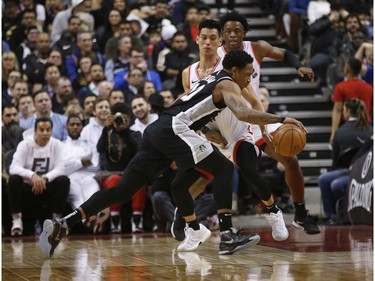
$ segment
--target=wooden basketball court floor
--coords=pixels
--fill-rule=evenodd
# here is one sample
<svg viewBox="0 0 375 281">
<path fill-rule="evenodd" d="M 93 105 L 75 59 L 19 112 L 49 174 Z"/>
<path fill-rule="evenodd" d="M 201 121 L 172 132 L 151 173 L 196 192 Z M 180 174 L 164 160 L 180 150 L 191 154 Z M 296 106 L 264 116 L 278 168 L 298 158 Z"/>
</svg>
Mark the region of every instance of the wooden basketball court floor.
<svg viewBox="0 0 375 281">
<path fill-rule="evenodd" d="M 218 255 L 219 233 L 214 231 L 209 240 L 200 246 L 196 252 L 175 252 L 178 243 L 168 234 L 149 233 L 133 235 L 95 235 L 69 236 L 63 240 L 56 250 L 53 259 L 45 260 L 38 249 L 38 237 L 2 238 L 2 280 L 85 280 L 140 280 L 231 280 L 314 281 L 356 280 L 361 281 L 373 280 L 373 228 L 369 226 L 321 226 L 321 234 L 309 235 L 289 225 L 290 236 L 286 241 L 277 242 L 272 239 L 270 227 L 243 228 L 244 233 L 258 232 L 262 238 L 259 244 L 231 255 L 223 256 Z"/>
</svg>

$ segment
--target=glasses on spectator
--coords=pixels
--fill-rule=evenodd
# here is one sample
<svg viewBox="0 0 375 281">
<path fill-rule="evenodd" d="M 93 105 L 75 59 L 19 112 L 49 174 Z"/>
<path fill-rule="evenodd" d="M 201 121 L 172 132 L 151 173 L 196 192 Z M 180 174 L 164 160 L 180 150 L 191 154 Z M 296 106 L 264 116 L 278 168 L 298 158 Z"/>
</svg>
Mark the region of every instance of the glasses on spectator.
<svg viewBox="0 0 375 281">
<path fill-rule="evenodd" d="M 8 57 L 3 57 L 4 62 L 5 61 L 14 60 L 14 58 Z"/>
<path fill-rule="evenodd" d="M 133 74 L 128 75 L 131 77 L 142 77 L 142 74 L 135 73 Z"/>
</svg>

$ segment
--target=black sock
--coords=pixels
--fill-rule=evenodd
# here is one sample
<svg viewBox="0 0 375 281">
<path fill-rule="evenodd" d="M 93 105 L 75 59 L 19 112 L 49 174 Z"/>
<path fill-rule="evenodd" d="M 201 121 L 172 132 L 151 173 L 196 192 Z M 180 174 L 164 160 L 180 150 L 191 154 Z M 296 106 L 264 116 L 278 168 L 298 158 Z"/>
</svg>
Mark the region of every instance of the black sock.
<svg viewBox="0 0 375 281">
<path fill-rule="evenodd" d="M 267 206 L 266 209 L 269 214 L 271 213 L 275 213 L 276 214 L 279 210 L 279 209 L 275 204 L 274 202 L 271 206 Z"/>
<path fill-rule="evenodd" d="M 73 212 L 66 216 L 62 218 L 63 223 L 65 221 L 67 225 L 68 229 L 69 229 L 76 224 L 80 222 L 81 222 L 82 218 L 81 212 L 77 209 L 73 211 Z"/>
<path fill-rule="evenodd" d="M 233 227 L 232 222 L 232 214 L 230 213 L 222 213 L 218 214 L 220 230 L 222 232 L 228 230 L 232 227 Z"/>
<path fill-rule="evenodd" d="M 198 221 L 195 219 L 194 221 L 188 222 L 188 226 L 193 229 L 195 230 L 199 230 L 200 228 Z"/>
<path fill-rule="evenodd" d="M 305 202 L 295 203 L 294 201 L 293 205 L 294 203 L 295 211 L 295 219 L 299 220 L 303 220 L 305 218 L 306 214 Z"/>
</svg>

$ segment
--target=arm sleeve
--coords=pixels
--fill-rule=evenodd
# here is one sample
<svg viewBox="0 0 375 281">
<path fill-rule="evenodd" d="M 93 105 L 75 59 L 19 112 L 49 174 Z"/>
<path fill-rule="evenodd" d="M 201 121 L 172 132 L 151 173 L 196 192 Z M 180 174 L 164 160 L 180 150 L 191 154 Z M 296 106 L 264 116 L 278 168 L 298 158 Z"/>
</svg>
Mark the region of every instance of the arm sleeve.
<svg viewBox="0 0 375 281">
<path fill-rule="evenodd" d="M 28 149 L 27 144 L 25 141 L 21 141 L 17 147 L 16 151 L 13 156 L 13 160 L 10 166 L 10 170 L 9 171 L 11 175 L 18 175 L 24 178 L 31 179 L 31 178 L 34 174 L 34 172 L 30 169 L 25 168 L 26 164 L 26 162 L 30 153 L 32 153 L 32 150 Z"/>
</svg>

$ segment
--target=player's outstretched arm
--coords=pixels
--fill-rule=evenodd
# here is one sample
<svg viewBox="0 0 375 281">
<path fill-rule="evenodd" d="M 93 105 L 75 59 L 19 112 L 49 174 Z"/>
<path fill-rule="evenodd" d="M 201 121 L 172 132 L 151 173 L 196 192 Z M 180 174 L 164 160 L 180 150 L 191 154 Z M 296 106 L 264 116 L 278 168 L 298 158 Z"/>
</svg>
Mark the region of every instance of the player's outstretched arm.
<svg viewBox="0 0 375 281">
<path fill-rule="evenodd" d="M 301 122 L 295 119 L 287 117 L 283 117 L 272 114 L 251 109 L 248 108 L 246 102 L 242 99 L 241 95 L 241 91 L 238 85 L 232 82 L 227 80 L 222 82 L 218 89 L 217 95 L 222 96 L 226 105 L 234 114 L 239 120 L 250 123 L 255 124 L 262 125 L 276 123 L 294 123 L 306 132 L 306 129 Z"/>
</svg>

